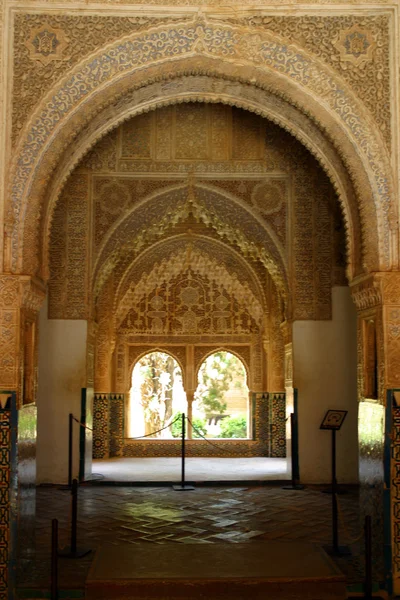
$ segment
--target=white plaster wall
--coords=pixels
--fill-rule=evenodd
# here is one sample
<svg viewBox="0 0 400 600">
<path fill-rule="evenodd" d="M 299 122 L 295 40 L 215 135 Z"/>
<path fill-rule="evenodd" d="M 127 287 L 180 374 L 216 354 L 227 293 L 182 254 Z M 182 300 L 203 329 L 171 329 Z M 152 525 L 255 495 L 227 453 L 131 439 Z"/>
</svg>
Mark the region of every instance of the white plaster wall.
<svg viewBox="0 0 400 600">
<path fill-rule="evenodd" d="M 333 317 L 332 321 L 296 321 L 293 327 L 293 352 L 294 386 L 298 388 L 300 477 L 303 483 L 323 483 L 331 481 L 331 433 L 318 428 L 327 409 L 344 409 L 349 411 L 343 424 L 341 431 L 337 433 L 337 477 L 339 483 L 358 483 L 358 448 L 357 425 L 358 410 L 357 397 L 357 369 L 356 312 L 348 287 L 336 287 L 332 289 Z"/>
<path fill-rule="evenodd" d="M 37 464 L 37 483 L 66 483 L 68 476 L 68 416 L 70 412 L 80 419 L 81 407 L 81 388 L 85 387 L 87 322 L 80 320 L 48 320 L 47 315 L 47 302 L 41 309 L 39 331 L 39 368 L 38 413 Z M 73 477 L 78 477 L 79 465 L 79 426 L 74 423 L 74 452 Z"/>
</svg>

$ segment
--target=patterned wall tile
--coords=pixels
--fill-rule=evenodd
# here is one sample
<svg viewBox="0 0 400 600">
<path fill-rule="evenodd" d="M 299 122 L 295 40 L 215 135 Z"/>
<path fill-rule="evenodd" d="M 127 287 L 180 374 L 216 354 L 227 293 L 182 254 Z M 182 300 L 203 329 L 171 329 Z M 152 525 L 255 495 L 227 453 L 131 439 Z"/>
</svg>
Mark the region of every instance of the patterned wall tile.
<svg viewBox="0 0 400 600">
<path fill-rule="evenodd" d="M 94 393 L 93 408 L 93 458 L 98 459 L 107 458 L 109 455 L 109 394 Z"/>
<path fill-rule="evenodd" d="M 115 457 L 122 456 L 124 443 L 125 405 L 125 401 L 124 394 L 111 393 L 109 397 L 109 453 L 110 457 Z"/>
<path fill-rule="evenodd" d="M 218 440 L 217 444 L 212 445 L 203 440 L 187 441 L 186 448 L 187 457 L 212 457 L 263 456 L 286 457 L 285 410 L 285 393 L 254 393 L 252 398 L 254 421 L 253 440 L 234 439 L 230 440 Z M 120 456 L 129 457 L 177 457 L 181 455 L 181 445 L 180 440 L 131 440 L 124 438 L 125 410 L 125 401 L 124 394 L 101 394 L 97 393 L 94 397 L 94 433 L 93 458 L 100 458 Z"/>
<path fill-rule="evenodd" d="M 1 392 L 0 395 L 1 399 L 0 412 L 0 528 L 0 600 L 11 600 L 15 589 L 16 565 L 16 548 L 14 535 L 16 527 L 16 498 L 15 479 L 12 471 L 15 466 L 16 450 L 15 427 L 12 425 L 16 423 L 16 393 Z"/>
<path fill-rule="evenodd" d="M 271 449 L 270 454 L 271 457 L 278 457 L 282 458 L 286 457 L 286 399 L 284 393 L 269 393 L 269 400 L 270 422 L 271 441 L 270 446 Z"/>
</svg>

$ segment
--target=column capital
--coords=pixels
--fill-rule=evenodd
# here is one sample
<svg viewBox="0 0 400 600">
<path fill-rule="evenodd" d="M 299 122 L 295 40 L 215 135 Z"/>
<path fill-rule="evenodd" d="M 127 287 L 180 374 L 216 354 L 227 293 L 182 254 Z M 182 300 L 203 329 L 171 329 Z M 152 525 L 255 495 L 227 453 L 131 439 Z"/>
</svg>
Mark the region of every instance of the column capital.
<svg viewBox="0 0 400 600">
<path fill-rule="evenodd" d="M 375 276 L 375 273 L 362 278 L 356 278 L 350 285 L 350 289 L 352 297 L 358 311 L 361 311 L 376 307 L 381 306 L 382 302 L 382 296 L 380 282 Z"/>
<path fill-rule="evenodd" d="M 24 275 L 0 274 L 0 308 L 25 308 L 38 311 L 45 300 L 46 294 L 46 286 L 42 280 L 29 276 Z"/>
<path fill-rule="evenodd" d="M 400 305 L 400 271 L 395 272 L 376 272 L 364 277 L 355 279 L 350 285 L 351 292 L 353 300 L 358 310 L 361 311 L 384 305 Z"/>
</svg>

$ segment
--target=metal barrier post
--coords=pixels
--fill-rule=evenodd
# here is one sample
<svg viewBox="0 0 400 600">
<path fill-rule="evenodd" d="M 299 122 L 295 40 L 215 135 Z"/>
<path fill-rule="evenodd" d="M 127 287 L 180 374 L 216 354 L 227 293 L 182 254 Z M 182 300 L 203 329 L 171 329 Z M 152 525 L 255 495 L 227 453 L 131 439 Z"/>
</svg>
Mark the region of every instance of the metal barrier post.
<svg viewBox="0 0 400 600">
<path fill-rule="evenodd" d="M 73 414 L 69 412 L 69 422 L 68 445 L 68 486 L 71 490 L 72 484 L 72 480 L 73 458 Z"/>
<path fill-rule="evenodd" d="M 365 572 L 364 595 L 364 600 L 372 600 L 372 531 L 371 516 L 367 515 L 365 518 L 364 528 L 365 536 Z"/>
<path fill-rule="evenodd" d="M 188 485 L 185 484 L 185 438 L 186 434 L 185 421 L 186 417 L 184 413 L 181 414 L 182 422 L 181 445 L 181 484 L 178 486 L 173 486 L 174 491 L 180 491 L 195 490 L 194 486 Z"/>
<path fill-rule="evenodd" d="M 292 412 L 290 415 L 291 442 L 291 485 L 285 486 L 281 489 L 288 490 L 303 490 L 304 486 L 299 483 L 298 479 L 299 475 L 298 472 L 297 461 L 295 461 L 296 446 L 295 441 L 295 414 Z"/>
<path fill-rule="evenodd" d="M 75 478 L 72 483 L 72 487 L 71 494 L 72 498 L 71 517 L 71 541 L 70 546 L 65 548 L 58 553 L 60 557 L 69 558 L 81 558 L 91 552 L 91 549 L 84 548 L 78 549 L 77 546 L 77 512 L 78 490 L 78 482 Z"/>
<path fill-rule="evenodd" d="M 58 520 L 53 518 L 52 523 L 51 546 L 51 600 L 58 600 Z"/>
</svg>

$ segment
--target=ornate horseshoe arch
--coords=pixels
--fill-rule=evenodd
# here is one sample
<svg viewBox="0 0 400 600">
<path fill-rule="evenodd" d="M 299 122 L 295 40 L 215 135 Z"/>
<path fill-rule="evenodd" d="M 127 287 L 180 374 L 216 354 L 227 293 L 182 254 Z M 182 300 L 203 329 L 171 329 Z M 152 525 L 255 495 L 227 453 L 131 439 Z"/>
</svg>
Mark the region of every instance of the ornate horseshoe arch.
<svg viewBox="0 0 400 600">
<path fill-rule="evenodd" d="M 116 105 L 102 111 L 92 122 L 90 136 L 85 132 L 76 140 L 74 154 L 61 163 L 53 179 L 50 190 L 45 199 L 45 218 L 42 223 L 43 255 L 43 277 L 47 280 L 48 246 L 52 216 L 56 202 L 70 174 L 84 156 L 100 139 L 125 121 L 138 114 L 164 106 L 178 103 L 196 101 L 212 103 L 224 103 L 248 110 L 267 118 L 289 132 L 315 156 L 327 174 L 338 195 L 342 207 L 349 257 L 353 258 L 349 270 L 350 277 L 361 265 L 361 233 L 360 218 L 353 185 L 341 159 L 331 144 L 312 121 L 297 109 L 269 92 L 208 74 L 195 76 L 183 73 L 171 82 L 152 83 L 121 98 Z M 147 102 L 142 106 L 142 95 L 153 98 L 149 107 Z M 365 182 L 364 188 L 369 184 Z"/>
<path fill-rule="evenodd" d="M 245 354 L 241 351 L 240 347 L 233 349 L 228 345 L 222 345 L 220 346 L 216 346 L 213 350 L 205 349 L 203 353 L 198 356 L 196 362 L 194 366 L 194 381 L 198 382 L 198 378 L 200 369 L 202 365 L 208 357 L 216 353 L 221 351 L 228 352 L 233 355 L 241 361 L 245 370 L 246 374 L 246 381 L 249 388 L 251 384 L 251 369 Z"/>
<path fill-rule="evenodd" d="M 157 260 L 151 256 L 159 249 L 163 248 L 167 256 L 173 255 L 175 258 L 180 254 L 185 253 L 186 249 L 182 250 L 182 244 L 186 245 L 191 244 L 195 246 L 198 241 L 205 242 L 210 249 L 211 255 L 207 255 L 204 250 L 199 250 L 198 255 L 205 259 L 205 262 L 211 265 L 214 261 L 211 257 L 213 249 L 217 252 L 225 251 L 231 255 L 246 275 L 246 280 L 252 283 L 261 307 L 265 309 L 267 300 L 260 281 L 257 276 L 248 263 L 238 252 L 230 247 L 226 248 L 223 242 L 215 240 L 209 240 L 203 236 L 183 234 L 155 243 L 151 248 L 144 251 L 135 261 L 131 263 L 123 273 L 117 285 L 114 298 L 113 312 L 116 316 L 120 310 L 120 306 L 124 299 L 129 293 L 130 286 L 134 280 L 132 273 L 139 265 L 146 263 L 153 265 L 151 271 L 157 266 Z M 173 245 L 180 248 L 179 252 L 172 250 L 170 245 Z M 224 266 L 224 273 L 229 271 Z M 148 276 L 149 270 L 145 272 Z"/>
<path fill-rule="evenodd" d="M 141 351 L 131 360 L 127 366 L 125 375 L 124 380 L 124 389 L 128 390 L 131 388 L 132 374 L 134 369 L 136 365 L 141 359 L 149 354 L 157 352 L 167 354 L 173 358 L 179 366 L 182 374 L 182 383 L 185 388 L 187 377 L 187 365 L 183 363 L 181 359 L 175 351 L 168 345 L 159 344 L 152 347 L 149 346 L 146 350 Z"/>
<path fill-rule="evenodd" d="M 126 248 L 119 246 L 117 240 L 124 237 L 118 233 L 127 229 L 133 231 L 138 229 L 143 218 L 148 219 L 151 212 L 149 208 L 153 201 L 157 204 L 162 204 L 163 199 L 175 192 L 186 193 L 187 187 L 185 182 L 178 182 L 175 186 L 156 191 L 134 206 L 127 214 L 123 214 L 110 230 L 99 249 L 93 270 L 92 287 L 95 298 L 99 293 L 100 289 L 115 266 L 116 262 L 122 259 L 125 263 L 129 257 L 128 264 L 140 257 L 131 246 L 131 242 L 128 243 Z M 287 273 L 287 266 L 279 242 L 275 238 L 272 232 L 265 223 L 261 223 L 244 205 L 240 205 L 252 218 L 265 233 L 265 238 L 271 242 L 271 247 L 259 247 L 251 241 L 251 237 L 246 238 L 244 232 L 237 243 L 242 249 L 243 255 L 257 257 L 265 266 L 283 297 L 287 299 L 289 288 L 289 279 Z M 167 211 L 167 223 L 161 213 L 154 225 L 151 220 L 147 220 L 146 235 L 152 236 L 153 227 L 158 238 L 152 237 L 152 244 L 159 243 L 161 238 L 168 233 L 163 227 L 169 227 L 172 219 L 171 213 Z M 214 189 L 210 186 L 204 185 L 202 181 L 195 189 L 208 190 L 217 197 L 226 199 L 232 203 L 239 203 L 239 199 L 235 200 L 225 192 Z M 220 234 L 220 243 L 226 243 L 229 247 L 229 242 L 222 242 L 227 231 Z M 232 235 L 237 237 L 239 235 L 237 231 L 230 228 Z M 143 241 L 143 252 L 148 251 Z M 136 230 L 138 237 L 142 234 Z"/>
<path fill-rule="evenodd" d="M 205 101 L 232 103 L 266 116 L 256 97 L 266 90 L 295 107 L 320 129 L 330 145 L 334 146 L 352 180 L 357 193 L 364 237 L 368 236 L 370 248 L 364 258 L 368 269 L 389 270 L 393 260 L 391 256 L 390 221 L 396 217 L 391 171 L 386 149 L 368 111 L 344 81 L 329 67 L 303 50 L 264 30 L 197 20 L 158 26 L 115 42 L 81 62 L 67 77 L 63 78 L 43 100 L 20 137 L 13 160 L 10 176 L 10 201 L 7 212 L 5 244 L 5 267 L 13 272 L 29 272 L 43 275 L 39 257 L 29 260 L 26 255 L 34 256 L 40 246 L 40 228 L 38 215 L 45 214 L 44 191 L 54 175 L 54 170 L 64 161 L 64 178 L 75 163 L 65 155 L 71 145 L 81 134 L 81 156 L 90 148 L 91 139 L 96 141 L 108 131 L 96 125 L 96 118 L 107 106 L 114 115 L 114 123 L 106 123 L 109 130 L 124 119 L 163 104 L 201 99 Z M 194 89 L 181 95 L 172 82 L 163 86 L 158 82 L 158 92 L 150 86 L 143 87 L 143 82 L 152 83 L 168 79 L 185 68 L 185 76 L 201 74 L 232 82 L 230 91 L 210 94 Z M 135 103 L 130 106 L 130 114 L 118 118 L 116 101 L 129 91 Z M 351 228 L 351 216 L 357 209 L 357 203 L 348 198 L 343 201 L 346 224 Z M 347 182 L 333 173 L 328 163 L 324 165 L 339 188 L 346 189 Z M 314 142 L 305 133 L 305 146 L 314 149 Z M 295 134 L 297 128 L 288 123 L 287 129 Z M 249 97 L 242 102 L 241 94 L 246 89 Z M 62 168 L 56 175 L 62 179 Z"/>
</svg>

